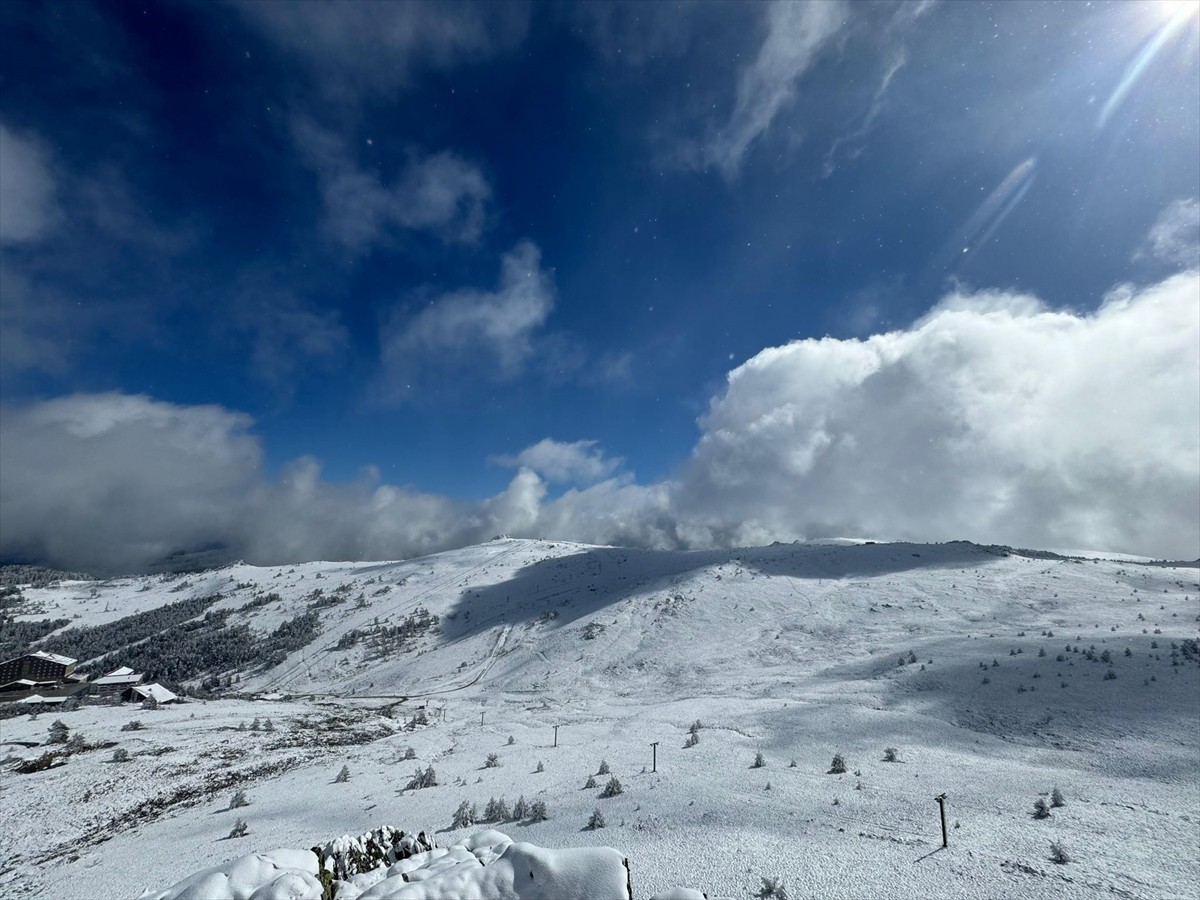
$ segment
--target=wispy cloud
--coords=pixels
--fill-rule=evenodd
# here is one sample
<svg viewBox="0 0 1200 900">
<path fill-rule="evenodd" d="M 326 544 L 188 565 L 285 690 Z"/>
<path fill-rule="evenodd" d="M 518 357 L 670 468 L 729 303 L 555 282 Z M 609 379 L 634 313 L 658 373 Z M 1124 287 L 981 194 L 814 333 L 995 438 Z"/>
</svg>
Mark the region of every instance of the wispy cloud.
<svg viewBox="0 0 1200 900">
<path fill-rule="evenodd" d="M 821 52 L 847 21 L 850 9 L 839 0 L 806 3 L 778 2 L 767 5 L 767 35 L 755 58 L 739 75 L 734 107 L 727 122 L 718 128 L 699 149 L 698 161 L 702 167 L 715 166 L 728 177 L 736 175 L 752 145 L 767 132 L 775 118 L 795 96 L 798 80 L 810 68 Z"/>
<path fill-rule="evenodd" d="M 1192 268 L 1200 268 L 1200 202 L 1195 198 L 1175 200 L 1159 215 L 1142 246 L 1135 255 L 1135 259 L 1153 258 L 1170 265 Z"/>
<path fill-rule="evenodd" d="M 62 217 L 56 196 L 56 181 L 49 152 L 35 137 L 14 132 L 0 122 L 0 244 L 17 244 L 36 240 L 45 236 Z"/>
<path fill-rule="evenodd" d="M 381 335 L 381 357 L 385 378 L 385 394 L 395 401 L 411 395 L 431 372 L 444 372 L 448 369 L 472 370 L 488 377 L 506 379 L 518 376 L 534 353 L 537 339 L 554 305 L 555 293 L 552 275 L 541 266 L 541 252 L 533 242 L 522 241 L 503 257 L 498 284 L 494 290 L 462 289 L 439 296 L 413 316 L 397 310 L 383 325 Z"/>
<path fill-rule="evenodd" d="M 403 230 L 431 231 L 447 241 L 473 243 L 479 239 L 486 221 L 486 207 L 492 192 L 481 170 L 450 152 L 441 152 L 426 156 L 411 154 L 393 183 L 385 184 L 378 170 L 361 163 L 339 136 L 302 117 L 294 123 L 294 136 L 301 155 L 319 180 L 324 206 L 323 230 L 343 247 L 357 253 L 364 253 Z"/>
<path fill-rule="evenodd" d="M 352 3 L 305 2 L 301 0 L 237 0 L 233 5 L 246 21 L 311 72 L 314 90 L 340 102 L 351 102 L 366 96 L 382 94 L 408 86 L 415 70 L 422 68 L 444 69 L 484 59 L 516 47 L 525 36 L 530 8 L 524 3 L 454 2 L 423 3 L 386 0 L 356 0 Z"/>
</svg>

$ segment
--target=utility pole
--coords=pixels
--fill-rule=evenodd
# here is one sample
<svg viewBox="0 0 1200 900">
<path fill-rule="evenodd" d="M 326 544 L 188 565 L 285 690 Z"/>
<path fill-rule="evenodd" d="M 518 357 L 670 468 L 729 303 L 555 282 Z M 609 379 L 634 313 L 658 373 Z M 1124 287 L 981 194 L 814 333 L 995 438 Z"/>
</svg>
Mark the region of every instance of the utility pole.
<svg viewBox="0 0 1200 900">
<path fill-rule="evenodd" d="M 481 711 L 481 726 L 483 726 L 485 713 Z"/>
<path fill-rule="evenodd" d="M 557 740 L 558 730 L 560 726 L 556 724 L 554 727 L 554 741 L 553 746 L 557 748 Z"/>
<path fill-rule="evenodd" d="M 657 751 L 657 747 L 659 742 L 651 742 L 653 756 L 652 773 L 657 771 L 656 765 Z"/>
<path fill-rule="evenodd" d="M 939 805 L 940 811 L 941 824 L 943 843 L 943 848 L 948 848 L 948 837 L 946 819 L 945 806 L 946 794 L 942 793 L 935 798 Z"/>
</svg>

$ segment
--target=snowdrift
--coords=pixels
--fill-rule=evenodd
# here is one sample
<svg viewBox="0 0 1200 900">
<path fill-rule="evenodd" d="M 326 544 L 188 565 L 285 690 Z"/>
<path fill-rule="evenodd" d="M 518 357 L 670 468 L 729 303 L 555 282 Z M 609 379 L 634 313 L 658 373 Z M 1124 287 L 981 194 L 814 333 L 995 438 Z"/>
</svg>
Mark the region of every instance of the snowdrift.
<svg viewBox="0 0 1200 900">
<path fill-rule="evenodd" d="M 327 882 L 336 900 L 592 900 L 631 900 L 629 873 L 623 854 L 608 847 L 552 850 L 511 840 L 505 833 L 485 829 L 450 847 L 433 849 L 338 880 L 333 878 L 334 860 L 307 850 L 283 849 L 251 854 L 200 872 L 163 891 L 143 893 L 140 900 L 321 900 Z M 364 843 L 362 839 L 347 836 L 331 843 L 339 847 Z"/>
</svg>

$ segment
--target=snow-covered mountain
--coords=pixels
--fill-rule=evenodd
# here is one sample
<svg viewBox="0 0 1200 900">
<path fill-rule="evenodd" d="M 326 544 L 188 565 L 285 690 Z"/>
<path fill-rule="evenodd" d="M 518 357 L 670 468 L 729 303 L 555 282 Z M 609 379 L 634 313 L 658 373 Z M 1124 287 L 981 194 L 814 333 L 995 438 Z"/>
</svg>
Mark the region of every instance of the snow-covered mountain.
<svg viewBox="0 0 1200 900">
<path fill-rule="evenodd" d="M 209 692 L 212 699 L 152 710 L 100 706 L 0 720 L 11 761 L 39 758 L 55 717 L 85 739 L 66 764 L 0 781 L 0 896 L 130 897 L 256 848 L 307 847 L 386 823 L 459 841 L 475 828 L 450 828 L 460 805 L 543 801 L 549 818 L 496 824 L 515 839 L 550 847 L 612 845 L 628 856 L 638 898 L 681 884 L 736 898 L 756 893 L 763 877 L 781 878 L 793 896 L 1040 896 L 1053 889 L 1079 896 L 1193 896 L 1200 877 L 1200 652 L 1200 586 L 1195 565 L 1062 556 L 961 543 L 929 545 L 839 541 L 693 553 L 647 551 L 501 538 L 475 547 L 394 563 L 315 563 L 278 567 L 231 566 L 194 575 L 67 583 L 24 590 L 19 621 L 68 620 L 36 645 L 106 668 L 118 662 Z M 1035 819 L 1033 804 L 1057 786 L 1066 803 Z M 936 796 L 945 792 L 950 846 L 943 851 Z M 414 773 L 432 770 L 437 786 L 416 787 Z M 1063 847 L 1072 861 L 1053 863 L 1050 843 Z M 623 791 L 599 797 L 615 775 Z M 608 827 L 586 828 L 598 808 Z M 835 753 L 848 771 L 829 775 Z M 239 789 L 250 805 L 230 804 Z"/>
</svg>

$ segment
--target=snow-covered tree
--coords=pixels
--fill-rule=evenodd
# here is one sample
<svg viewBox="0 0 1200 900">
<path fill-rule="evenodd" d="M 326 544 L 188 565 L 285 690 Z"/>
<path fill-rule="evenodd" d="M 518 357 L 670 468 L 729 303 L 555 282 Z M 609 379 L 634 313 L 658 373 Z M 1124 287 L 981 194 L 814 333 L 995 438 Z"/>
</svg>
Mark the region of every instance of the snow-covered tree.
<svg viewBox="0 0 1200 900">
<path fill-rule="evenodd" d="M 589 830 L 601 829 L 606 827 L 606 821 L 600 809 L 596 808 L 591 815 L 586 826 Z"/>
</svg>

